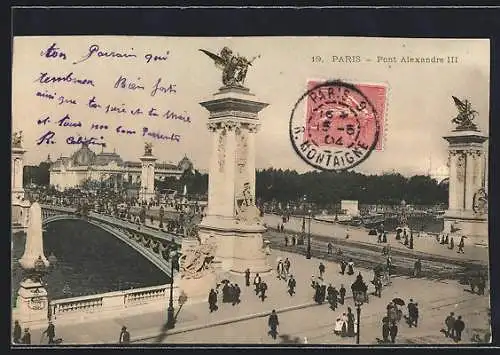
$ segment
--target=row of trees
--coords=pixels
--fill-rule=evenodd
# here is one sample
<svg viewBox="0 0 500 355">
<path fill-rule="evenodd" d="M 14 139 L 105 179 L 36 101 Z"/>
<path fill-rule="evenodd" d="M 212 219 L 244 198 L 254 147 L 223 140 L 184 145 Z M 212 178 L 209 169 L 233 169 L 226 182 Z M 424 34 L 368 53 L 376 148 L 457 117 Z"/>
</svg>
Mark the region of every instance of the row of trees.
<svg viewBox="0 0 500 355">
<path fill-rule="evenodd" d="M 261 202 L 275 201 L 285 203 L 292 201 L 300 201 L 306 195 L 308 201 L 324 207 L 337 203 L 341 200 L 358 200 L 360 204 L 382 204 L 395 205 L 400 203 L 402 199 L 411 204 L 425 205 L 446 204 L 448 200 L 448 189 L 446 184 L 440 184 L 429 176 L 418 175 L 407 178 L 400 174 L 394 173 L 379 175 L 365 175 L 354 172 L 342 172 L 338 173 L 326 172 L 309 172 L 301 175 L 295 171 L 270 168 L 256 172 L 256 195 Z M 208 175 L 195 171 L 194 173 L 186 171 L 179 180 L 174 178 L 168 179 L 164 182 L 157 182 L 159 188 L 167 188 L 175 190 L 181 193 L 186 184 L 189 195 L 206 195 L 208 187 Z"/>
<path fill-rule="evenodd" d="M 409 204 L 429 205 L 448 203 L 448 189 L 446 184 L 440 184 L 429 176 L 418 175 L 407 178 L 400 174 L 394 173 L 379 175 L 365 175 L 354 172 L 310 172 L 303 174 L 299 174 L 295 171 L 270 169 L 257 171 L 256 188 L 256 194 L 264 202 L 275 200 L 284 203 L 291 201 L 300 201 L 306 195 L 308 201 L 326 207 L 343 200 L 358 200 L 360 204 L 382 204 L 395 205 L 400 203 L 403 198 Z"/>
<path fill-rule="evenodd" d="M 308 201 L 324 207 L 337 203 L 341 200 L 358 200 L 360 204 L 387 204 L 392 205 L 399 204 L 403 198 L 407 203 L 423 205 L 446 204 L 448 200 L 448 189 L 446 184 L 440 184 L 429 176 L 418 175 L 407 178 L 398 173 L 389 173 L 381 175 L 365 175 L 354 172 L 311 172 L 300 174 L 295 171 L 270 168 L 256 172 L 256 195 L 261 202 L 275 201 L 285 203 L 292 201 L 300 201 L 306 195 Z M 206 198 L 208 186 L 208 174 L 203 174 L 198 171 L 186 170 L 179 179 L 172 177 L 165 180 L 155 182 L 156 187 L 161 190 L 168 189 L 175 190 L 182 194 L 185 185 L 190 196 L 201 198 Z M 42 163 L 37 167 L 25 167 L 24 176 L 24 184 L 32 182 L 39 185 L 49 185 L 48 164 Z"/>
</svg>

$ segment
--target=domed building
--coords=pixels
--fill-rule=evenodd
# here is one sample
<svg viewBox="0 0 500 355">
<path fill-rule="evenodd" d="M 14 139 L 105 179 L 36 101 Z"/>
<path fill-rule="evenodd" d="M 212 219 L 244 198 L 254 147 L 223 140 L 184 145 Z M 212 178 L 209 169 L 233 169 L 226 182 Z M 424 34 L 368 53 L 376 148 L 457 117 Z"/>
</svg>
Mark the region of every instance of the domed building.
<svg viewBox="0 0 500 355">
<path fill-rule="evenodd" d="M 139 186 L 141 181 L 142 165 L 141 161 L 125 161 L 115 151 L 111 152 L 102 152 L 98 154 L 91 150 L 87 144 L 83 144 L 80 148 L 69 157 L 62 156 L 53 162 L 51 162 L 50 170 L 50 185 L 61 191 L 68 188 L 80 187 L 89 181 L 96 183 L 100 186 L 118 189 L 125 187 Z M 186 156 L 177 164 L 172 164 L 164 162 L 159 162 L 155 163 L 155 179 L 165 180 L 168 177 L 173 177 L 180 178 L 185 170 L 194 168 L 192 163 Z"/>
</svg>

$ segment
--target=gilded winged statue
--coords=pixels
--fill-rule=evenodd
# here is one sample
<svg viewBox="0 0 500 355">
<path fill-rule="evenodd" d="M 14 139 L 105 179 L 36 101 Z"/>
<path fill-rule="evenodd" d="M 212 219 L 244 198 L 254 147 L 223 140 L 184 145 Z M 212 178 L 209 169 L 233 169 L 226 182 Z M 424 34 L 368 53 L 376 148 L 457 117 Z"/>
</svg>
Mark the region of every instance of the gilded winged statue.
<svg viewBox="0 0 500 355">
<path fill-rule="evenodd" d="M 145 143 L 145 149 L 144 147 L 145 155 L 148 156 L 152 155 L 152 147 L 153 147 L 152 143 L 148 142 L 149 143 Z"/>
<path fill-rule="evenodd" d="M 21 147 L 22 143 L 22 138 L 23 140 L 22 133 L 24 132 L 20 131 L 18 132 L 14 132 L 13 136 L 12 137 L 12 145 L 15 147 Z"/>
<path fill-rule="evenodd" d="M 477 130 L 477 125 L 473 121 L 479 112 L 473 110 L 471 105 L 468 100 L 460 100 L 454 96 L 452 96 L 455 104 L 459 112 L 459 113 L 451 122 L 457 125 L 456 130 Z"/>
<path fill-rule="evenodd" d="M 198 49 L 214 60 L 215 65 L 223 71 L 222 76 L 222 82 L 225 87 L 243 87 L 249 65 L 252 66 L 252 63 L 255 59 L 260 57 L 260 55 L 249 60 L 244 57 L 238 55 L 234 55 L 232 50 L 225 46 L 218 55 L 206 50 Z"/>
</svg>

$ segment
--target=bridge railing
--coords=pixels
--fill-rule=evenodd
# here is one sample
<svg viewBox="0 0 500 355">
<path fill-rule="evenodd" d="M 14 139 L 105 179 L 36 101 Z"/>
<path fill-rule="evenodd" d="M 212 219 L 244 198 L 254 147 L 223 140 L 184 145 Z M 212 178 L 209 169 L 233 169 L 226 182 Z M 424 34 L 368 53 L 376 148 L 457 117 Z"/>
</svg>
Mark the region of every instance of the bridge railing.
<svg viewBox="0 0 500 355">
<path fill-rule="evenodd" d="M 100 294 L 53 300 L 50 303 L 50 309 L 51 319 L 58 322 L 68 320 L 73 320 L 83 321 L 97 317 L 116 316 L 123 313 L 134 312 L 143 312 L 148 306 L 152 309 L 166 309 L 169 300 L 170 284 L 156 286 L 112 292 Z M 178 288 L 174 284 L 174 295 L 178 295 Z M 175 304 L 178 298 L 174 296 Z"/>
</svg>

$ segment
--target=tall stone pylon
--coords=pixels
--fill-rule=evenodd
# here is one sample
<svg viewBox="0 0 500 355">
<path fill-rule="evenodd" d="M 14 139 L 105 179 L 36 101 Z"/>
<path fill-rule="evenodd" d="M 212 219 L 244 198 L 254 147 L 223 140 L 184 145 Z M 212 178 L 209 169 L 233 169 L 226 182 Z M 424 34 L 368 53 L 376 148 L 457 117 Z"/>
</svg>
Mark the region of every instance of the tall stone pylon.
<svg viewBox="0 0 500 355">
<path fill-rule="evenodd" d="M 12 139 L 11 158 L 11 186 L 12 202 L 21 201 L 24 197 L 23 179 L 24 159 L 24 155 L 26 151 L 22 146 L 22 132 L 15 132 Z"/>
<path fill-rule="evenodd" d="M 42 219 L 41 206 L 36 202 L 31 205 L 29 212 L 29 219 L 25 247 L 24 253 L 19 262 L 24 272 L 23 282 L 21 282 L 16 304 L 16 314 L 13 316 L 23 324 L 42 324 L 46 322 L 48 317 L 48 303 L 47 292 L 42 283 L 42 277 L 49 266 L 49 262 L 45 256 L 43 251 L 42 224 Z"/>
<path fill-rule="evenodd" d="M 454 233 L 457 237 L 466 236 L 465 243 L 488 246 L 488 198 L 487 189 L 488 179 L 487 170 L 488 166 L 486 142 L 488 138 L 472 121 L 476 113 L 471 108 L 467 100 L 463 102 L 454 98 L 460 113 L 454 121 L 458 126 L 448 135 L 443 137 L 448 143 L 448 161 L 450 173 L 449 180 L 449 205 L 444 217 L 444 231 L 450 233 Z"/>
<path fill-rule="evenodd" d="M 157 158 L 153 156 L 151 143 L 146 143 L 145 148 L 144 155 L 140 159 L 142 164 L 141 179 L 141 185 L 139 194 L 141 201 L 150 201 L 155 195 L 154 185 L 155 179 L 155 163 Z"/>
<path fill-rule="evenodd" d="M 222 87 L 210 100 L 199 103 L 209 111 L 208 128 L 211 133 L 211 156 L 209 169 L 208 208 L 207 214 L 198 227 L 201 241 L 214 236 L 217 242 L 216 260 L 223 270 L 239 273 L 244 273 L 247 268 L 253 273 L 258 272 L 263 273 L 271 270 L 266 260 L 262 235 L 266 229 L 261 223 L 258 209 L 255 205 L 255 136 L 259 127 L 258 113 L 268 105 L 255 99 L 254 95 L 245 87 Z"/>
</svg>

